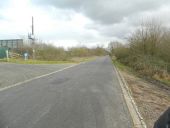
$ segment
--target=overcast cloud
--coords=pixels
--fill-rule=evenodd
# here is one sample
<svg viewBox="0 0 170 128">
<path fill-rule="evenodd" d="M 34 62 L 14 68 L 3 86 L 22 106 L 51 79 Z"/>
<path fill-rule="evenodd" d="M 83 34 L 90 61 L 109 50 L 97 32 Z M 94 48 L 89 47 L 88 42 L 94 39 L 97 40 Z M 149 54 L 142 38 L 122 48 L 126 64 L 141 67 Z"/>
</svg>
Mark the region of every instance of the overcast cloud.
<svg viewBox="0 0 170 128">
<path fill-rule="evenodd" d="M 130 32 L 134 31 L 140 24 L 140 22 L 153 18 L 160 20 L 165 26 L 170 26 L 170 1 L 166 0 L 9 0 L 7 1 L 2 1 L 0 4 L 0 38 L 17 38 L 22 36 L 26 36 L 30 29 L 30 21 L 32 14 L 35 18 L 35 30 L 37 38 L 39 38 L 45 41 L 51 42 L 58 46 L 62 46 L 66 47 L 76 45 L 82 45 L 93 46 L 97 44 L 106 46 L 110 41 L 115 40 L 124 40 Z"/>
<path fill-rule="evenodd" d="M 128 17 L 131 15 L 141 12 L 151 11 L 156 10 L 160 8 L 164 5 L 170 4 L 170 1 L 166 0 L 33 0 L 36 4 L 41 5 L 51 5 L 57 7 L 57 8 L 72 9 L 78 12 L 80 12 L 82 13 L 93 20 L 97 21 L 104 24 L 111 24 L 115 23 L 120 22 L 124 19 L 122 18 Z"/>
</svg>

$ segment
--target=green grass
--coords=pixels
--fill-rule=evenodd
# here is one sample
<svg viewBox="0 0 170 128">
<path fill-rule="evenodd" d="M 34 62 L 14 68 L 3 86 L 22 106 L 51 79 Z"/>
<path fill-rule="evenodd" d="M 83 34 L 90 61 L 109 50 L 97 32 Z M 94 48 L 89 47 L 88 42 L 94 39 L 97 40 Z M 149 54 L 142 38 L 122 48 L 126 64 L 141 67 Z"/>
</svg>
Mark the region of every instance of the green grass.
<svg viewBox="0 0 170 128">
<path fill-rule="evenodd" d="M 97 58 L 98 57 L 93 56 L 91 57 L 74 57 L 70 59 L 70 61 L 79 63 L 82 62 L 86 62 L 91 61 Z"/>
<path fill-rule="evenodd" d="M 59 64 L 74 63 L 78 63 L 90 61 L 96 58 L 92 57 L 75 57 L 77 58 L 72 58 L 68 60 L 64 61 L 54 61 L 40 60 L 36 60 L 30 59 L 26 60 L 22 59 L 14 59 L 10 58 L 7 62 L 7 59 L 0 59 L 0 62 L 16 63 L 19 64 Z"/>
<path fill-rule="evenodd" d="M 169 80 L 161 79 L 155 79 L 157 80 L 164 84 L 168 85 L 169 87 L 170 85 L 170 81 Z"/>
<path fill-rule="evenodd" d="M 121 63 L 115 59 L 112 60 L 112 61 L 115 66 L 119 68 L 119 69 L 123 71 L 127 71 L 132 73 L 133 72 L 134 74 L 134 70 L 131 68 Z"/>
<path fill-rule="evenodd" d="M 28 59 L 30 60 L 16 59 L 9 59 L 8 63 L 9 62 L 12 63 L 25 64 L 57 64 L 68 63 L 72 63 L 74 62 L 66 61 L 50 61 L 40 60 L 36 60 Z"/>
<path fill-rule="evenodd" d="M 0 59 L 0 62 L 7 62 L 7 59 Z"/>
</svg>

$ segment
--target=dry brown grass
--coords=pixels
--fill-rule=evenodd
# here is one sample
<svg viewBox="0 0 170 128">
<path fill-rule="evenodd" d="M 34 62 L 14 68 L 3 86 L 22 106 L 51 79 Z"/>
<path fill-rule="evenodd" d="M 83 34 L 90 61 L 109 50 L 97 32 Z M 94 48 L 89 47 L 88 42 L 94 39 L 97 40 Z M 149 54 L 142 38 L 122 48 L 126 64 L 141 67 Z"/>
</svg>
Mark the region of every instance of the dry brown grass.
<svg viewBox="0 0 170 128">
<path fill-rule="evenodd" d="M 132 92 L 132 94 L 136 102 L 139 109 L 139 110 L 143 116 L 146 123 L 148 127 L 149 128 L 153 128 L 154 123 L 159 117 L 170 105 L 170 88 L 169 90 L 165 90 L 165 89 L 158 86 L 152 84 L 137 77 L 124 71 L 122 73 L 130 88 Z"/>
</svg>

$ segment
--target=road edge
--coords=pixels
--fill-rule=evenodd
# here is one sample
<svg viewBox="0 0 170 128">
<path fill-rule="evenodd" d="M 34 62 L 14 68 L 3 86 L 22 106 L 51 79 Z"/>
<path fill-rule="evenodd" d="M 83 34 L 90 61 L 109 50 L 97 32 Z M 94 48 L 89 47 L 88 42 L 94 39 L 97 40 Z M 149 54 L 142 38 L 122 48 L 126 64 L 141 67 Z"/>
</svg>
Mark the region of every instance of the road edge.
<svg viewBox="0 0 170 128">
<path fill-rule="evenodd" d="M 123 96 L 125 100 L 127 106 L 132 119 L 132 120 L 134 127 L 135 128 L 147 128 L 146 123 L 145 123 L 143 118 L 139 111 L 137 106 L 132 96 L 132 94 L 129 88 L 127 83 L 117 67 L 114 64 L 113 66 L 116 72 L 118 79 L 119 82 L 122 90 Z"/>
</svg>

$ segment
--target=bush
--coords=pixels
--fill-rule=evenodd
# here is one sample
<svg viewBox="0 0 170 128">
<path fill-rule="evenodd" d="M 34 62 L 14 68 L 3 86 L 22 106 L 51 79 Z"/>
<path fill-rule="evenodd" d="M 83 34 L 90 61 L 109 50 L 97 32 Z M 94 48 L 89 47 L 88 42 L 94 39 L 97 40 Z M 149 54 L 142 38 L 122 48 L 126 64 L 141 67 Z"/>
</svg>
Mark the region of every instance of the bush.
<svg viewBox="0 0 170 128">
<path fill-rule="evenodd" d="M 81 47 L 72 47 L 74 48 L 69 48 L 68 51 L 68 55 L 72 57 L 81 57 L 96 56 L 100 56 L 107 55 L 108 54 L 106 50 L 104 48 L 100 47 L 93 48 Z"/>
<path fill-rule="evenodd" d="M 40 42 L 42 43 L 35 43 L 34 47 L 35 49 L 35 55 L 37 60 L 57 61 L 64 61 L 69 60 L 74 57 L 85 57 L 96 56 L 100 56 L 107 55 L 108 54 L 106 50 L 104 48 L 100 47 L 91 48 L 83 47 L 74 47 L 70 48 L 67 50 L 62 47 L 57 47 L 51 44 L 47 44 Z M 23 53 L 28 52 L 30 56 L 31 59 L 32 57 L 32 46 L 27 44 L 24 44 L 24 47 L 18 51 L 16 52 L 23 55 Z"/>
<path fill-rule="evenodd" d="M 154 78 L 156 76 L 160 78 L 169 78 L 169 76 L 168 72 L 170 72 L 170 38 L 170 34 L 167 30 L 167 29 L 162 27 L 161 24 L 152 21 L 141 25 L 141 27 L 139 28 L 133 33 L 131 35 L 128 39 L 129 43 L 125 45 L 120 44 L 122 43 L 115 42 L 111 42 L 109 46 L 112 55 L 116 56 L 117 60 L 131 67 L 137 71 L 138 73 L 144 75 L 142 76 L 150 77 Z"/>
</svg>

